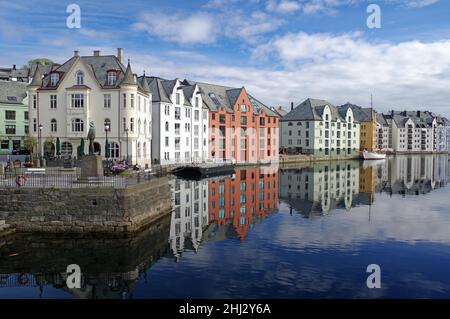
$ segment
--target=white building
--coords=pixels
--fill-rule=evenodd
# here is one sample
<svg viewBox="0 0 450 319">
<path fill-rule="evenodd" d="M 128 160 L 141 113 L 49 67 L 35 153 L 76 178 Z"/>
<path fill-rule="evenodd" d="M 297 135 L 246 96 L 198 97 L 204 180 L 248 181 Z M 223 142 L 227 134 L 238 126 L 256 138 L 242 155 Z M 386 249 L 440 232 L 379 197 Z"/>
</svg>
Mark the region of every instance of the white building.
<svg viewBox="0 0 450 319">
<path fill-rule="evenodd" d="M 318 156 L 343 156 L 358 155 L 360 144 L 360 124 L 354 120 L 352 108 L 348 108 L 339 110 L 329 102 L 323 100 L 307 99 L 282 118 L 280 126 L 281 134 L 281 140 L 280 144 L 282 148 L 286 149 L 288 153 L 296 153 L 313 155 Z"/>
<path fill-rule="evenodd" d="M 392 144 L 390 142 L 390 127 L 389 123 L 383 114 L 379 113 L 377 115 L 377 148 L 381 150 L 384 150 L 392 148 Z"/>
<path fill-rule="evenodd" d="M 208 209 L 208 181 L 182 181 L 177 179 L 171 181 L 172 191 L 172 200 L 173 210 L 171 218 L 171 222 L 169 238 L 169 243 L 172 251 L 177 261 L 178 261 L 182 253 L 185 249 L 190 248 L 196 251 L 201 243 L 203 231 L 208 225 L 209 220 Z"/>
<path fill-rule="evenodd" d="M 408 111 L 398 112 L 392 111 L 390 116 L 392 119 L 391 123 L 392 129 L 392 148 L 397 153 L 418 153 L 416 152 L 428 153 L 437 152 L 437 147 L 435 139 L 435 130 L 437 126 L 436 118 L 431 117 L 427 114 L 419 111 L 415 112 L 406 112 Z"/>
<path fill-rule="evenodd" d="M 153 126 L 153 136 L 152 153 L 153 161 L 162 165 L 178 164 L 185 163 L 202 162 L 208 159 L 209 149 L 209 111 L 203 102 L 200 90 L 197 84 L 192 85 L 185 81 L 181 81 L 177 79 L 171 80 L 166 80 L 156 77 L 145 77 L 153 94 L 152 108 Z"/>
<path fill-rule="evenodd" d="M 123 49 L 118 49 L 117 56 L 111 55 L 101 55 L 99 51 L 94 51 L 92 56 L 80 56 L 78 51 L 74 51 L 74 56 L 60 66 L 52 70 L 49 74 L 41 75 L 40 69 L 36 68 L 33 79 L 29 86 L 29 105 L 30 133 L 37 138 L 41 137 L 41 153 L 50 158 L 55 156 L 56 137 L 60 140 L 61 156 L 77 157 L 77 149 L 80 145 L 82 138 L 86 140 L 90 124 L 94 124 L 96 133 L 95 144 L 95 152 L 105 157 L 106 135 L 105 128 L 109 126 L 108 139 L 110 153 L 108 158 L 118 160 L 128 158 L 131 162 L 146 165 L 151 165 L 152 113 L 151 102 L 152 98 L 147 82 L 140 83 L 132 72 L 129 61 L 126 69 L 122 62 Z M 88 153 L 88 142 L 85 141 L 84 155 Z M 42 125 L 41 134 L 38 133 Z"/>
</svg>

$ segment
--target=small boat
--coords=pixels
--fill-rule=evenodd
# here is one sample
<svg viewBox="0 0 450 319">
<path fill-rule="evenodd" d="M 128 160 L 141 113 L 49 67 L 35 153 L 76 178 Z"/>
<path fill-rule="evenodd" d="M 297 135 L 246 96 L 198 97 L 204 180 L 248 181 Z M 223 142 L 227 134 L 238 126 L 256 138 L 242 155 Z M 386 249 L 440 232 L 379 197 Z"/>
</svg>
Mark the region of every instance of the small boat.
<svg viewBox="0 0 450 319">
<path fill-rule="evenodd" d="M 364 150 L 362 156 L 364 160 L 382 160 L 386 158 L 386 154 L 371 152 L 366 151 L 368 150 Z"/>
<path fill-rule="evenodd" d="M 202 163 L 183 166 L 176 169 L 171 172 L 175 175 L 184 178 L 197 180 L 215 176 L 222 176 L 235 174 L 235 162 L 224 162 L 218 163 Z"/>
</svg>

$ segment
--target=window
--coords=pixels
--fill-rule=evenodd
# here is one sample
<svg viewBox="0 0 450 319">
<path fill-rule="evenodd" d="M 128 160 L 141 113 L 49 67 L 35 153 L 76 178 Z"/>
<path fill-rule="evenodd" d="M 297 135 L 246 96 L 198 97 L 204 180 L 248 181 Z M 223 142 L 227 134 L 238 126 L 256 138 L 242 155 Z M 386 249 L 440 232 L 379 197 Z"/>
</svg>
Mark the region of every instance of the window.
<svg viewBox="0 0 450 319">
<path fill-rule="evenodd" d="M 71 143 L 69 142 L 63 142 L 61 145 L 61 155 L 66 156 L 71 156 L 73 151 L 73 147 Z"/>
<path fill-rule="evenodd" d="M 137 157 L 140 158 L 141 158 L 141 145 L 139 141 L 137 144 Z"/>
<path fill-rule="evenodd" d="M 57 123 L 56 119 L 52 119 L 51 122 L 51 132 L 57 132 Z"/>
<path fill-rule="evenodd" d="M 4 150 L 9 150 L 9 140 L 2 140 L 1 143 L 1 149 Z"/>
<path fill-rule="evenodd" d="M 56 109 L 57 107 L 57 95 L 50 95 L 50 108 L 52 109 Z"/>
<path fill-rule="evenodd" d="M 126 94 L 124 92 L 123 94 L 123 108 L 126 108 L 126 103 L 127 105 L 126 101 L 127 102 L 126 98 Z"/>
<path fill-rule="evenodd" d="M 137 129 L 138 134 L 141 134 L 142 130 L 141 132 L 141 119 L 138 119 L 138 131 Z"/>
<path fill-rule="evenodd" d="M 127 129 L 127 122 L 125 116 L 123 119 L 123 131 L 126 131 Z"/>
<path fill-rule="evenodd" d="M 186 107 L 185 114 L 186 118 L 190 118 L 191 116 L 191 109 L 187 108 Z"/>
<path fill-rule="evenodd" d="M 165 146 L 168 147 L 169 147 L 169 137 L 165 137 Z"/>
<path fill-rule="evenodd" d="M 77 85 L 84 85 L 84 73 L 82 71 L 78 71 L 76 74 L 76 79 Z"/>
<path fill-rule="evenodd" d="M 134 132 L 134 118 L 130 118 L 130 131 L 133 132 Z"/>
<path fill-rule="evenodd" d="M 146 158 L 147 158 L 147 145 L 145 141 L 143 144 L 143 157 Z"/>
<path fill-rule="evenodd" d="M 111 108 L 111 94 L 104 94 L 104 108 Z"/>
<path fill-rule="evenodd" d="M 33 100 L 32 98 L 33 102 L 33 108 L 36 109 L 37 105 L 37 95 L 33 95 Z"/>
<path fill-rule="evenodd" d="M 52 86 L 56 86 L 59 80 L 59 74 L 57 73 L 51 73 L 50 76 L 50 85 Z"/>
<path fill-rule="evenodd" d="M 207 120 L 207 111 L 203 111 L 203 119 L 206 120 Z"/>
<path fill-rule="evenodd" d="M 111 142 L 110 144 L 109 142 L 110 157 L 113 158 L 119 158 L 119 145 L 117 143 L 113 142 Z"/>
<path fill-rule="evenodd" d="M 16 112 L 14 111 L 7 111 L 9 110 L 5 111 L 5 119 L 8 120 L 15 120 L 16 118 Z"/>
<path fill-rule="evenodd" d="M 108 81 L 108 85 L 111 86 L 115 85 L 116 81 L 116 73 L 115 71 L 111 71 L 107 73 Z"/>
<path fill-rule="evenodd" d="M 24 130 L 25 134 L 29 134 L 29 125 L 25 125 L 24 128 Z"/>
<path fill-rule="evenodd" d="M 165 105 L 165 113 L 164 111 L 165 115 L 170 115 L 170 106 L 169 105 Z"/>
<path fill-rule="evenodd" d="M 140 113 L 141 109 L 141 96 L 138 96 L 138 110 Z"/>
<path fill-rule="evenodd" d="M 169 132 L 169 122 L 165 122 L 165 131 L 168 132 Z"/>
<path fill-rule="evenodd" d="M 247 125 L 247 117 L 246 116 L 242 116 L 241 119 L 241 125 Z"/>
<path fill-rule="evenodd" d="M 181 112 L 180 107 L 175 107 L 175 118 L 176 120 L 180 120 L 181 114 L 180 114 Z"/>
<path fill-rule="evenodd" d="M 178 135 L 180 134 L 180 124 L 179 123 L 175 123 L 175 134 Z"/>
<path fill-rule="evenodd" d="M 130 104 L 131 108 L 134 108 L 134 103 L 135 95 L 134 94 L 130 94 Z"/>
<path fill-rule="evenodd" d="M 194 120 L 198 121 L 199 119 L 199 112 L 200 111 L 196 110 L 194 112 Z"/>
<path fill-rule="evenodd" d="M 83 120 L 82 120 L 78 118 L 72 120 L 72 132 L 83 132 L 84 130 L 84 124 Z"/>
<path fill-rule="evenodd" d="M 144 133 L 146 136 L 147 132 L 147 122 L 148 121 L 144 120 Z"/>
<path fill-rule="evenodd" d="M 8 135 L 15 135 L 16 133 L 16 126 L 14 125 L 5 125 L 5 133 Z"/>
<path fill-rule="evenodd" d="M 176 93 L 176 104 L 178 104 L 178 106 L 181 102 L 181 97 L 180 93 Z"/>
<path fill-rule="evenodd" d="M 241 111 L 242 113 L 246 113 L 246 106 L 247 105 L 243 104 L 241 106 Z"/>
<path fill-rule="evenodd" d="M 37 132 L 37 119 L 35 118 L 33 118 L 33 131 L 36 132 Z"/>
<path fill-rule="evenodd" d="M 83 108 L 84 106 L 84 94 L 72 94 L 71 97 L 71 107 L 74 108 Z"/>
</svg>

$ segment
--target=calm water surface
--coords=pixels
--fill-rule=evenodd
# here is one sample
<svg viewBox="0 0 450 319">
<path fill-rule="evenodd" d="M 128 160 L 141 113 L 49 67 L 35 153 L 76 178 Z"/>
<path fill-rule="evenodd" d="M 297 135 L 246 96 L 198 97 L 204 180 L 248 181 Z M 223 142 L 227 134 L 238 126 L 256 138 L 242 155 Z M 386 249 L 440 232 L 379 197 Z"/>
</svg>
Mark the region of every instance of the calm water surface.
<svg viewBox="0 0 450 319">
<path fill-rule="evenodd" d="M 259 167 L 237 170 L 234 176 L 197 182 L 173 180 L 173 213 L 134 238 L 69 238 L 22 235 L 0 241 L 0 298 L 333 298 L 450 298 L 450 211 L 449 164 L 447 156 L 401 156 L 370 166 L 355 161 L 324 163 L 287 169 L 275 167 Z M 83 289 L 68 289 L 65 285 L 65 268 L 72 263 L 80 265 L 83 272 Z M 382 288 L 373 290 L 366 287 L 368 264 L 377 264 L 381 266 Z"/>
</svg>

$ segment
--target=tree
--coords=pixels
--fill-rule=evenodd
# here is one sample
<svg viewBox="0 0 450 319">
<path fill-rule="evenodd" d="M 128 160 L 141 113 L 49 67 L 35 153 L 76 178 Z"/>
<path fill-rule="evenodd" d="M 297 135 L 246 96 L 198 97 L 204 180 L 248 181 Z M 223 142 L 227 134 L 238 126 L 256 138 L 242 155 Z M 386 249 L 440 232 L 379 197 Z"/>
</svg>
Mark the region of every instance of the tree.
<svg viewBox="0 0 450 319">
<path fill-rule="evenodd" d="M 33 153 L 34 149 L 37 145 L 37 140 L 34 136 L 28 135 L 26 135 L 24 139 L 24 144 L 23 144 L 25 149 L 29 151 L 33 157 Z"/>
<path fill-rule="evenodd" d="M 51 60 L 46 58 L 36 58 L 38 59 L 33 59 L 28 61 L 28 67 L 30 67 L 30 69 L 33 64 L 46 65 L 52 64 L 55 63 Z"/>
</svg>

